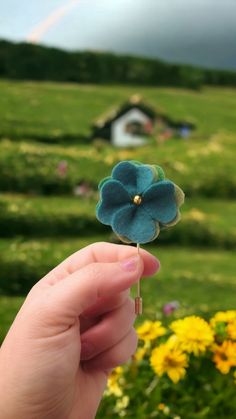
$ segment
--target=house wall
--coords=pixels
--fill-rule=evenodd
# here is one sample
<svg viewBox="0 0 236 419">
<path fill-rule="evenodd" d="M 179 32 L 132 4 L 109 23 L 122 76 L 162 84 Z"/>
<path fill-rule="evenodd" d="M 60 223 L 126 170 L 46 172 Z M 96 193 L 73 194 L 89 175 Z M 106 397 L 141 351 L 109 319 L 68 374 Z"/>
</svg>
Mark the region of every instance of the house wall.
<svg viewBox="0 0 236 419">
<path fill-rule="evenodd" d="M 152 122 L 150 118 L 137 108 L 132 109 L 112 123 L 111 132 L 111 141 L 114 146 L 121 147 L 126 147 L 139 146 L 145 144 L 146 140 L 145 136 L 133 135 L 125 131 L 125 128 L 128 123 L 132 123 L 134 121 L 141 122 L 139 123 L 145 124 L 149 122 Z"/>
</svg>

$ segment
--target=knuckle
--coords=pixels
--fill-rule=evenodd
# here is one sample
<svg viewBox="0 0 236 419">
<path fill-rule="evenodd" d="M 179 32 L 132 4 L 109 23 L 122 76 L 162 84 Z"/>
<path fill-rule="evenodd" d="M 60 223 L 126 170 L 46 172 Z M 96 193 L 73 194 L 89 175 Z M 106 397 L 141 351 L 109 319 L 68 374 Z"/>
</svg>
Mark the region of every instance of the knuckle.
<svg viewBox="0 0 236 419">
<path fill-rule="evenodd" d="M 109 303 L 109 307 L 111 310 L 118 309 L 124 305 L 129 297 L 129 290 L 127 290 L 117 295 L 114 295 L 108 298 L 107 303 Z"/>
<path fill-rule="evenodd" d="M 135 304 L 134 300 L 130 297 L 129 297 L 127 301 L 129 302 L 127 303 L 129 312 L 132 313 L 134 312 Z"/>
<path fill-rule="evenodd" d="M 104 248 L 106 247 L 108 243 L 104 242 L 105 241 L 101 241 L 99 242 L 93 243 L 87 246 L 89 247 L 86 247 L 90 250 L 93 256 L 94 260 L 97 260 L 97 258 L 96 254 L 98 249 L 100 248 Z"/>
<path fill-rule="evenodd" d="M 130 320 L 130 324 L 133 324 L 134 322 L 136 317 L 135 312 L 135 304 L 133 299 L 129 297 L 125 305 L 125 313 L 126 319 L 128 319 Z"/>
<path fill-rule="evenodd" d="M 121 364 L 126 362 L 133 356 L 136 351 L 138 342 L 138 338 L 136 333 L 134 329 L 132 329 L 126 339 L 126 342 L 124 342 L 124 350 L 120 353 L 120 357 L 119 361 Z"/>
<path fill-rule="evenodd" d="M 138 342 L 138 338 L 134 328 L 133 328 L 126 337 L 123 341 L 121 345 L 117 349 L 113 351 L 111 356 L 110 357 L 109 363 L 114 367 L 118 365 L 121 365 L 125 363 L 133 356 L 136 351 Z"/>
<path fill-rule="evenodd" d="M 103 275 L 103 270 L 100 264 L 94 262 L 87 266 L 87 276 L 91 279 L 96 278 L 98 281 L 102 279 Z"/>
<path fill-rule="evenodd" d="M 121 337 L 122 339 L 122 334 L 120 337 L 120 333 L 117 333 L 117 329 L 112 326 L 114 325 L 110 324 L 108 328 L 108 332 L 109 340 L 110 344 L 113 345 L 117 344 L 117 340 Z"/>
</svg>

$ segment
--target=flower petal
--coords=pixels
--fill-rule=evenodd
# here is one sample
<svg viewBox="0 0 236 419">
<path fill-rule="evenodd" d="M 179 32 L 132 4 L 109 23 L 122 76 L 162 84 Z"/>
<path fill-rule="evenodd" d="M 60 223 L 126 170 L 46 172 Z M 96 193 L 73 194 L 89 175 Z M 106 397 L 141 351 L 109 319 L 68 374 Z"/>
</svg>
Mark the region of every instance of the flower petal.
<svg viewBox="0 0 236 419">
<path fill-rule="evenodd" d="M 133 242 L 127 238 L 127 237 L 119 235 L 116 233 L 115 233 L 118 239 L 122 242 L 127 244 L 131 244 Z"/>
<path fill-rule="evenodd" d="M 117 236 L 120 241 L 125 243 L 129 244 L 133 243 L 131 242 L 133 241 L 124 236 L 119 235 L 116 233 Z M 160 224 L 157 222 L 155 222 L 156 227 L 156 231 L 154 236 L 153 237 L 150 241 L 152 241 L 156 239 L 160 232 L 161 228 Z"/>
<path fill-rule="evenodd" d="M 100 191 L 103 185 L 108 181 L 112 179 L 110 175 L 109 177 L 106 177 L 101 180 L 98 185 L 98 190 Z"/>
<path fill-rule="evenodd" d="M 181 219 L 181 214 L 179 210 L 177 210 L 177 213 L 175 218 L 171 221 L 162 225 L 160 225 L 161 229 L 162 230 L 173 226 L 177 224 Z"/>
<path fill-rule="evenodd" d="M 152 219 L 164 224 L 170 222 L 176 218 L 177 214 L 177 208 L 175 194 L 175 186 L 172 182 L 168 181 L 161 181 L 154 184 L 149 187 L 145 192 L 143 196 L 143 207 L 152 218 Z"/>
<path fill-rule="evenodd" d="M 147 165 L 142 164 L 138 165 L 129 161 L 122 161 L 115 166 L 112 172 L 113 179 L 119 180 L 125 188 L 129 193 L 131 197 L 137 194 L 142 194 L 152 183 L 154 179 L 154 173 L 152 169 Z"/>
<path fill-rule="evenodd" d="M 111 179 L 112 180 L 106 180 L 104 184 L 101 187 L 100 194 L 101 192 L 101 200 L 98 204 L 96 210 L 96 215 L 99 221 L 107 225 L 111 225 L 114 216 L 117 210 L 118 210 L 130 203 L 130 199 L 129 195 L 123 186 L 119 181 Z"/>
<path fill-rule="evenodd" d="M 148 214 L 148 213 L 141 208 L 136 206 L 132 204 L 129 204 L 116 212 L 112 222 L 112 227 L 115 233 L 120 236 L 124 236 L 129 240 L 135 243 L 146 243 L 153 240 L 156 236 L 158 226 L 152 219 Z"/>
<path fill-rule="evenodd" d="M 163 170 L 160 166 L 156 165 L 155 165 L 150 166 L 154 169 L 152 170 L 155 170 L 156 175 L 155 177 L 155 181 L 160 181 L 165 179 L 165 174 Z"/>
<path fill-rule="evenodd" d="M 177 206 L 179 207 L 183 205 L 185 197 L 185 195 L 181 188 L 177 185 L 175 183 L 175 194 Z"/>
</svg>

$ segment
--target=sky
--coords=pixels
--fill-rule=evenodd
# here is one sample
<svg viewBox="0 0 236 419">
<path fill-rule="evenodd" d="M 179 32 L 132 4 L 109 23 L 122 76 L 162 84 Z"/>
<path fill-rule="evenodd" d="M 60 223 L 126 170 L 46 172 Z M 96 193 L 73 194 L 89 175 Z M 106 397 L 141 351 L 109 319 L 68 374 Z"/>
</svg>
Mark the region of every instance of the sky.
<svg viewBox="0 0 236 419">
<path fill-rule="evenodd" d="M 72 50 L 98 50 L 160 58 L 170 62 L 186 63 L 215 68 L 229 68 L 236 69 L 236 0 L 6 0 L 0 0 L 0 38 L 9 39 L 15 41 L 29 41 Z"/>
</svg>

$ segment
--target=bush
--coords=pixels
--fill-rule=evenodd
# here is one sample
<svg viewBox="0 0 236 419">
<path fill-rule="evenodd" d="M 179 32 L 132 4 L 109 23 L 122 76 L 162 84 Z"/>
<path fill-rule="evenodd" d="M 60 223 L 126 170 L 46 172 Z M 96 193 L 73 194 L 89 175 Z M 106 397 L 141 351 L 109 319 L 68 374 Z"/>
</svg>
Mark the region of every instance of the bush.
<svg viewBox="0 0 236 419">
<path fill-rule="evenodd" d="M 24 143 L 15 144 L 6 140 L 1 142 L 0 165 L 0 191 L 30 192 L 36 194 L 47 194 L 45 195 L 72 193 L 74 187 L 84 180 L 90 183 L 91 187 L 97 188 L 97 179 L 100 179 L 106 169 L 105 163 L 95 158 L 91 160 L 89 156 L 91 150 L 81 150 L 78 153 L 77 149 L 67 150 L 63 148 L 45 145 L 41 146 Z M 66 161 L 68 166 L 66 176 L 62 177 L 58 171 L 58 167 L 61 161 Z"/>
<path fill-rule="evenodd" d="M 42 199 L 29 197 L 15 199 L 7 198 L 0 198 L 0 208 L 1 212 L 0 223 L 0 237 L 7 237 L 22 236 L 39 237 L 62 236 L 77 236 L 82 235 L 89 236 L 95 233 L 105 233 L 107 230 L 105 226 L 98 222 L 94 215 L 95 209 L 95 201 L 89 202 L 78 199 L 55 198 L 55 197 Z"/>
<path fill-rule="evenodd" d="M 85 246 L 89 243 L 101 239 L 96 237 L 89 238 L 89 235 L 88 237 L 80 239 L 75 244 L 72 239 L 70 240 L 64 240 L 63 242 L 42 240 L 32 240 L 28 242 L 19 237 L 13 241 L 9 241 L 4 240 L 0 242 L 0 294 L 5 295 L 13 295 L 17 296 L 22 295 L 26 295 L 35 283 L 68 256 L 73 252 Z"/>
<path fill-rule="evenodd" d="M 9 195 L 0 197 L 0 237 L 12 237 L 16 236 L 35 237 L 63 237 L 88 236 L 96 234 L 104 234 L 112 230 L 97 221 L 95 216 L 96 194 L 89 198 L 77 197 L 49 197 L 13 196 Z M 236 208 L 236 204 L 232 202 L 197 200 L 190 200 L 181 208 L 182 220 L 175 228 L 171 228 L 162 232 L 153 244 L 155 245 L 164 244 L 197 245 L 207 247 L 212 247 L 234 249 L 236 246 L 236 232 L 231 226 L 234 222 Z"/>
<path fill-rule="evenodd" d="M 5 140 L 0 142 L 0 191 L 27 192 L 38 194 L 71 194 L 76 185 L 84 181 L 88 182 L 95 191 L 99 180 L 109 175 L 115 163 L 120 160 L 135 159 L 149 163 L 153 163 L 157 150 L 156 146 L 143 148 L 135 151 L 123 150 L 119 151 L 109 146 L 98 150 L 90 146 L 72 147 L 63 147 L 52 145 L 28 143 L 23 142 L 15 143 Z M 227 172 L 222 161 L 222 157 L 220 153 L 205 154 L 203 163 L 202 149 L 203 145 L 193 143 L 188 145 L 173 142 L 160 149 L 158 162 L 165 170 L 168 177 L 180 185 L 188 197 L 200 195 L 208 197 L 236 198 L 236 179 L 233 159 L 227 159 Z M 68 168 L 66 176 L 62 177 L 58 172 L 58 167 L 62 161 L 66 161 Z M 188 157 L 190 147 L 195 156 L 193 160 Z M 179 153 L 174 160 L 171 153 Z M 227 152 L 233 153 L 234 149 L 230 144 L 231 148 Z M 211 150 L 213 144 L 209 143 L 207 147 Z"/>
</svg>

